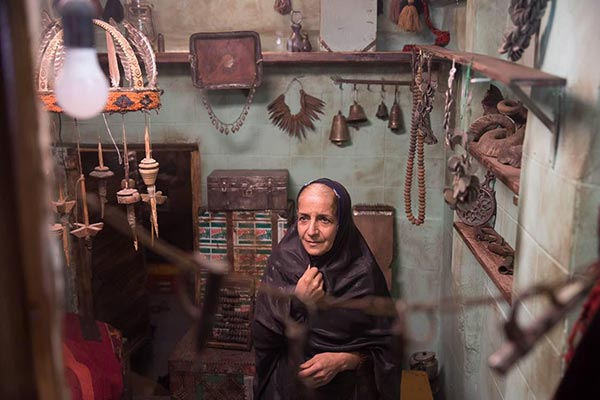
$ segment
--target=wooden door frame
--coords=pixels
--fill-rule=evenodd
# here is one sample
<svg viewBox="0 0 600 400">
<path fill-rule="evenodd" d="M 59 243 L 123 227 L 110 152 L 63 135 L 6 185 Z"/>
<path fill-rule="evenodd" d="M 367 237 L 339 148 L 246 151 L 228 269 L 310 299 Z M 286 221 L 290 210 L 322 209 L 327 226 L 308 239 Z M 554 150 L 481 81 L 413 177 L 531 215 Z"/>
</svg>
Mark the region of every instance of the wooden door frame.
<svg viewBox="0 0 600 400">
<path fill-rule="evenodd" d="M 61 298 L 56 288 L 58 280 L 51 262 L 49 247 L 48 189 L 44 168 L 49 159 L 48 149 L 41 146 L 48 134 L 47 125 L 37 107 L 38 103 L 33 84 L 33 67 L 30 37 L 37 37 L 37 31 L 30 28 L 31 20 L 27 12 L 36 9 L 36 1 L 8 0 L 0 2 L 0 142 L 0 185 L 2 192 L 0 199 L 0 260 L 0 289 L 3 299 L 0 303 L 2 326 L 0 330 L 0 398 L 20 398 L 60 400 L 66 398 L 62 353 L 62 313 L 58 306 Z"/>
</svg>

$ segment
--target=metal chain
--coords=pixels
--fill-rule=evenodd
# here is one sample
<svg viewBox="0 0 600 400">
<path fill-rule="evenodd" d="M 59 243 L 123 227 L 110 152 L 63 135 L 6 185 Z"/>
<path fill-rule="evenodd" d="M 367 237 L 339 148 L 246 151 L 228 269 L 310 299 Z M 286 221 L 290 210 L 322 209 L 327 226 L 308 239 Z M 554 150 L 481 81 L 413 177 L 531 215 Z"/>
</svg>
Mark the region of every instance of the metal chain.
<svg viewBox="0 0 600 400">
<path fill-rule="evenodd" d="M 445 131 L 445 138 L 446 144 L 450 149 L 454 150 L 454 144 L 452 140 L 452 135 L 450 127 L 450 119 L 451 109 L 454 102 L 453 88 L 453 84 L 456 71 L 455 60 L 452 61 L 452 67 L 449 72 L 448 81 L 448 87 L 445 93 L 446 98 L 445 103 L 445 107 L 443 123 L 443 128 Z"/>
<path fill-rule="evenodd" d="M 205 90 L 201 90 L 202 102 L 209 115 L 209 118 L 214 127 L 221 133 L 227 135 L 230 133 L 228 132 L 235 133 L 240 130 L 246 118 L 253 100 L 256 90 L 256 76 L 243 108 L 240 114 L 233 123 L 228 123 L 221 120 L 215 113 L 210 104 Z"/>
</svg>

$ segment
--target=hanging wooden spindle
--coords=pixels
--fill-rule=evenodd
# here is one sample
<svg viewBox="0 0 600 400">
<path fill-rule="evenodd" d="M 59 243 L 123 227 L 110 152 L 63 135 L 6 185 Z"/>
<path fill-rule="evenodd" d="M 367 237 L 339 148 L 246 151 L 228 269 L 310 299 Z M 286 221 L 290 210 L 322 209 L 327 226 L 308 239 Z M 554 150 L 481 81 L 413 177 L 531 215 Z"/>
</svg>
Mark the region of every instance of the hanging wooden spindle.
<svg viewBox="0 0 600 400">
<path fill-rule="evenodd" d="M 81 199 L 83 212 L 83 223 L 74 223 L 75 229 L 70 233 L 79 238 L 83 238 L 88 239 L 93 237 L 97 235 L 103 228 L 104 223 L 100 222 L 98 223 L 90 224 L 89 219 L 89 214 L 87 204 L 87 195 L 86 191 L 85 178 L 83 174 L 81 174 L 78 183 L 80 190 Z"/>
<path fill-rule="evenodd" d="M 107 202 L 107 184 L 106 180 L 115 175 L 108 167 L 104 165 L 103 158 L 103 154 L 102 145 L 100 141 L 98 143 L 98 159 L 99 163 L 90 174 L 90 176 L 98 179 L 98 191 L 100 199 L 101 217 L 103 220 L 104 216 L 104 209 Z"/>
<path fill-rule="evenodd" d="M 75 201 L 65 199 L 64 191 L 64 187 L 62 183 L 63 182 L 59 182 L 58 189 L 58 201 L 52 201 L 52 205 L 54 210 L 60 217 L 71 214 L 72 211 L 75 205 Z"/>
<path fill-rule="evenodd" d="M 133 239 L 133 244 L 136 251 L 138 250 L 138 243 L 136 231 L 136 227 L 135 204 L 141 200 L 138 190 L 134 188 L 134 181 L 129 178 L 129 157 L 128 153 L 124 119 L 123 118 L 122 127 L 123 142 L 125 158 L 124 159 L 124 164 L 125 176 L 121 184 L 122 188 L 117 194 L 117 198 L 118 204 L 126 205 L 128 223 L 132 231 Z"/>
<path fill-rule="evenodd" d="M 77 152 L 78 160 L 79 178 L 77 181 L 80 191 L 81 200 L 84 222 L 82 223 L 75 222 L 74 225 L 77 228 L 73 230 L 70 233 L 79 238 L 85 238 L 88 243 L 89 249 L 89 256 L 91 260 L 91 238 L 97 235 L 103 228 L 103 223 L 90 224 L 87 200 L 87 193 L 81 158 L 79 125 L 76 120 L 75 122 L 77 133 Z M 91 264 L 88 265 L 91 269 Z"/>
<path fill-rule="evenodd" d="M 61 179 L 59 179 L 58 188 L 58 201 L 52 201 L 52 207 L 57 214 L 62 228 L 61 234 L 62 236 L 62 243 L 65 260 L 67 266 L 70 265 L 70 257 L 68 233 L 67 225 L 69 224 L 69 220 L 74 208 L 76 202 L 73 200 L 66 200 L 65 197 L 63 183 Z"/>
<path fill-rule="evenodd" d="M 149 202 L 151 209 L 150 221 L 151 227 L 152 237 L 159 236 L 158 223 L 156 192 L 156 185 L 155 187 L 156 180 L 159 170 L 159 164 L 156 160 L 152 158 L 149 129 L 147 117 L 146 115 L 145 134 L 144 138 L 145 142 L 145 157 L 139 162 L 138 170 L 147 188 L 148 194 L 142 196 L 143 202 Z"/>
</svg>

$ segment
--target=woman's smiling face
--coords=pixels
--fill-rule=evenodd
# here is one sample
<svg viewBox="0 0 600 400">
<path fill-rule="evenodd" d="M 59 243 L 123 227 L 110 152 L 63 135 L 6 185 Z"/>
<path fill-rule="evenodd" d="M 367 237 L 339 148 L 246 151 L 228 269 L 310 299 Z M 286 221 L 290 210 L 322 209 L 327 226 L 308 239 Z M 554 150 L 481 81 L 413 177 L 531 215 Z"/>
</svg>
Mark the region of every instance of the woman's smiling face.
<svg viewBox="0 0 600 400">
<path fill-rule="evenodd" d="M 325 254 L 332 248 L 338 229 L 336 199 L 335 194 L 332 189 L 322 184 L 312 184 L 305 188 L 298 199 L 298 207 L 297 211 L 298 215 L 297 230 L 303 246 L 309 255 L 314 256 L 319 256 Z"/>
</svg>

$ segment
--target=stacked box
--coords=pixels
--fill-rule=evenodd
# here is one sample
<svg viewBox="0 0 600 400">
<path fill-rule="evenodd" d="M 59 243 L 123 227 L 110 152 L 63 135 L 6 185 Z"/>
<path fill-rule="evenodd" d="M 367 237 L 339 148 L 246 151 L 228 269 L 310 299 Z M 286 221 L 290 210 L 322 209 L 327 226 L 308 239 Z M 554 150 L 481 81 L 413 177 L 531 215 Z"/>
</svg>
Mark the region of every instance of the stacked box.
<svg viewBox="0 0 600 400">
<path fill-rule="evenodd" d="M 232 264 L 232 271 L 243 276 L 235 281 L 229 280 L 223 287 L 211 338 L 208 345 L 213 347 L 251 350 L 251 336 L 250 327 L 256 293 L 254 281 L 261 278 L 274 245 L 286 234 L 288 225 L 287 220 L 275 212 L 265 211 L 238 211 L 216 212 L 204 211 L 199 216 L 199 252 L 208 260 L 226 260 Z M 202 277 L 199 281 L 200 300 L 202 299 L 204 280 Z"/>
</svg>

